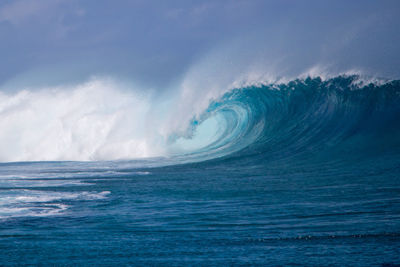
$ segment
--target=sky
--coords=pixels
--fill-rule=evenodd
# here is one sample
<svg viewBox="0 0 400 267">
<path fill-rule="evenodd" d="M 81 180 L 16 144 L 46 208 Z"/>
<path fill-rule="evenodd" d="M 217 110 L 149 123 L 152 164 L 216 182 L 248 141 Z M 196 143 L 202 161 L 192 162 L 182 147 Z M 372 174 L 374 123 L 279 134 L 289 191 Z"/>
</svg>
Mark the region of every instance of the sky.
<svg viewBox="0 0 400 267">
<path fill-rule="evenodd" d="M 238 75 L 254 70 L 266 74 L 272 72 L 282 75 L 290 74 L 295 76 L 309 69 L 320 68 L 330 72 L 360 71 L 369 75 L 390 78 L 400 78 L 400 2 L 384 0 L 343 1 L 339 0 L 290 0 L 249 0 L 175 1 L 121 0 L 117 1 L 93 0 L 84 1 L 72 0 L 1 0 L 0 8 L 0 90 L 16 90 L 20 88 L 81 82 L 93 76 L 109 76 L 133 81 L 147 88 L 165 89 L 178 82 L 190 73 L 198 71 L 200 65 L 211 75 Z"/>
</svg>

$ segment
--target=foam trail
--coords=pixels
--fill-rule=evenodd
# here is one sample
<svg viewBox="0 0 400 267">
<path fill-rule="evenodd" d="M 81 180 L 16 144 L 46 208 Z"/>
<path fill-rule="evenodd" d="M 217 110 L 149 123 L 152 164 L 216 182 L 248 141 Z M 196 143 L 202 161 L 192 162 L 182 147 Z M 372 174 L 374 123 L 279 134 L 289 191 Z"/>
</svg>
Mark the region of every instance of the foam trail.
<svg viewBox="0 0 400 267">
<path fill-rule="evenodd" d="M 5 190 L 0 193 L 1 198 L 0 201 L 0 219 L 7 219 L 11 217 L 29 217 L 36 216 L 40 217 L 58 215 L 66 211 L 69 207 L 69 205 L 62 204 L 61 201 L 86 201 L 101 200 L 107 198 L 110 193 L 109 191 L 95 192 L 90 192 L 86 191 L 80 192 L 60 192 L 42 191 L 22 189 L 15 189 L 13 190 Z"/>
</svg>

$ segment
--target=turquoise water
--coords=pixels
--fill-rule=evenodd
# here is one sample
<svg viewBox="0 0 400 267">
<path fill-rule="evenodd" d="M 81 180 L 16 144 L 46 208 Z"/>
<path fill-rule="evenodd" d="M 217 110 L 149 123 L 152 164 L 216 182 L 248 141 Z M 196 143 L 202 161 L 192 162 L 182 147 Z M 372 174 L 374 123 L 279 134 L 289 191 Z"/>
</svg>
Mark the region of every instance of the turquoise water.
<svg viewBox="0 0 400 267">
<path fill-rule="evenodd" d="M 212 136 L 214 142 L 197 149 L 199 143 L 176 139 L 181 143 L 198 150 L 170 157 L 142 160 L 102 162 L 40 162 L 0 163 L 0 265 L 165 265 L 170 266 L 193 265 L 251 265 L 284 266 L 290 265 L 377 266 L 394 266 L 400 264 L 400 81 L 394 81 L 377 84 L 360 84 L 357 77 L 349 76 L 323 81 L 319 78 L 292 81 L 286 84 L 271 85 L 233 90 L 217 101 L 213 102 L 201 118 L 193 121 L 194 137 L 202 142 Z"/>
</svg>

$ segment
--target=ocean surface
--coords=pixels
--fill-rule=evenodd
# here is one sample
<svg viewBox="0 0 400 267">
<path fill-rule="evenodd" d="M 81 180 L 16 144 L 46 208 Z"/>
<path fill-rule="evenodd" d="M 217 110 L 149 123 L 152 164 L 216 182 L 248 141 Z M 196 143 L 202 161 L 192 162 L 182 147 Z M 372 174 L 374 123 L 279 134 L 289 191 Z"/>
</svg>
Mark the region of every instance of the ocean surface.
<svg viewBox="0 0 400 267">
<path fill-rule="evenodd" d="M 400 266 L 400 81 L 366 81 L 357 76 L 340 76 L 329 79 L 313 78 L 299 79 L 285 83 L 260 85 L 232 90 L 210 104 L 207 110 L 190 122 L 191 136 L 171 136 L 170 142 L 191 148 L 189 152 L 176 153 L 171 156 L 136 160 L 79 162 L 20 162 L 0 163 L 0 266 L 28 265 L 59 266 L 89 265 L 94 266 L 129 265 L 136 266 L 228 266 L 232 265 L 297 266 Z"/>
</svg>

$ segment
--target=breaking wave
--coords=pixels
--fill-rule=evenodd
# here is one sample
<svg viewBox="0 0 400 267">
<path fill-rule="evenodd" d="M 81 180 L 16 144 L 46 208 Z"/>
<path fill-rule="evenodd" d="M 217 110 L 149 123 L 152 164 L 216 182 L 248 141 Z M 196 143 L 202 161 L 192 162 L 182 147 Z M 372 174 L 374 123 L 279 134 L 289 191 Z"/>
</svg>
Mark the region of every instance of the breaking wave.
<svg viewBox="0 0 400 267">
<path fill-rule="evenodd" d="M 140 93 L 130 90 L 123 90 L 115 82 L 93 81 L 73 89 L 54 88 L 36 91 L 25 90 L 14 94 L 0 94 L 0 157 L 1 161 L 78 160 L 111 160 L 156 157 L 172 158 L 178 161 L 200 161 L 224 156 L 257 155 L 273 159 L 285 159 L 305 154 L 309 155 L 322 152 L 359 154 L 378 153 L 400 153 L 400 81 L 380 81 L 368 82 L 355 75 L 346 75 L 327 79 L 321 77 L 296 79 L 286 82 L 266 83 L 223 91 L 217 96 L 199 93 L 189 98 L 184 90 L 165 100 L 150 93 Z"/>
</svg>

